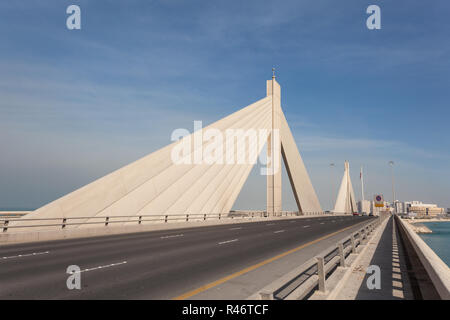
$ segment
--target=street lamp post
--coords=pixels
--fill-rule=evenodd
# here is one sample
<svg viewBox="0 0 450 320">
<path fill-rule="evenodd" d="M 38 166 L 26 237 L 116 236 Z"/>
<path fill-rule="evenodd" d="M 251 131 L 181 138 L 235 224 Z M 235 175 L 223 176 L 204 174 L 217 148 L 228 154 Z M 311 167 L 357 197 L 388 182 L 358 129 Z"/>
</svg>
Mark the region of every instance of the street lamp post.
<svg viewBox="0 0 450 320">
<path fill-rule="evenodd" d="M 334 175 L 333 177 L 334 170 L 332 169 L 336 166 L 335 165 L 334 163 L 330 163 L 331 173 L 331 178 L 332 194 L 332 201 L 331 203 L 332 207 L 331 211 L 335 210 L 334 209 L 333 202 L 334 202 L 336 198 L 335 194 L 334 179 Z"/>
<path fill-rule="evenodd" d="M 394 208 L 394 212 L 395 210 L 395 196 L 394 179 L 394 168 L 393 170 L 394 163 L 393 161 L 389 161 L 389 164 L 391 168 L 391 172 L 392 186 L 392 204 Z"/>
</svg>

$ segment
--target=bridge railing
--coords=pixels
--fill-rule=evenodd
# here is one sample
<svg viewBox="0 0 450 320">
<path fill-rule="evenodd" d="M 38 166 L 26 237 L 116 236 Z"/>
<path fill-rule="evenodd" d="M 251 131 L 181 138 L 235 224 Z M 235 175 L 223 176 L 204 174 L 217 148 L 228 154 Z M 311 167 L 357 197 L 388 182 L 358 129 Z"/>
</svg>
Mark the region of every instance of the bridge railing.
<svg viewBox="0 0 450 320">
<path fill-rule="evenodd" d="M 30 212 L 31 211 L 0 211 L 0 218 L 19 218 L 24 216 Z"/>
<path fill-rule="evenodd" d="M 38 218 L 0 218 L 0 227 L 4 233 L 15 229 L 32 228 L 50 228 L 65 229 L 72 226 L 93 225 L 102 225 L 106 227 L 116 224 L 125 223 L 129 225 L 133 224 L 156 223 L 182 222 L 230 219 L 263 218 L 274 217 L 272 216 L 280 217 L 299 216 L 298 212 L 292 211 L 287 211 L 274 215 L 269 215 L 265 212 L 257 211 L 253 212 L 249 211 L 244 215 L 234 215 L 227 213 L 194 214 L 190 213 L 186 214 L 129 215 L 113 216 L 81 217 Z M 316 212 L 312 213 L 302 213 L 302 215 L 316 215 L 323 214 L 323 212 Z"/>
<path fill-rule="evenodd" d="M 395 217 L 397 224 L 400 228 L 401 234 L 407 235 L 405 240 L 407 240 L 416 254 L 429 277 L 440 298 L 444 300 L 450 300 L 450 269 L 445 262 L 443 262 L 439 256 L 431 249 L 413 229 L 408 223 L 396 215 Z"/>
<path fill-rule="evenodd" d="M 346 267 L 347 259 L 351 253 L 357 253 L 357 248 L 368 239 L 368 237 L 381 222 L 381 218 L 378 217 L 373 221 L 359 228 L 349 236 L 341 240 L 321 253 L 267 286 L 249 299 L 274 300 L 299 300 L 303 299 L 312 293 L 316 289 L 320 292 L 326 292 L 327 288 L 327 277 L 339 266 Z"/>
</svg>

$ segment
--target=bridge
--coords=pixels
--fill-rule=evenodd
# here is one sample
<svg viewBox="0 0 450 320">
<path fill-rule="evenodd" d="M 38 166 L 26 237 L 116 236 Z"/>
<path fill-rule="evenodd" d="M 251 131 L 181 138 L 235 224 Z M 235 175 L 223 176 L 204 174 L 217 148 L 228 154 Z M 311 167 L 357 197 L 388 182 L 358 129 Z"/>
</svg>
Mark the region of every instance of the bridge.
<svg viewBox="0 0 450 320">
<path fill-rule="evenodd" d="M 333 214 L 323 212 L 281 106 L 281 88 L 274 76 L 266 84 L 266 97 L 206 127 L 189 134 L 180 133 L 177 141 L 21 217 L 1 217 L 0 250 L 0 299 L 284 299 L 449 299 L 449 268 L 399 217 L 386 214 L 375 217 L 354 216 L 356 205 L 347 162 Z M 231 210 L 243 186 L 265 145 L 267 149 L 262 175 L 266 176 L 266 210 L 235 212 Z M 282 211 L 281 191 L 281 160 L 285 165 L 297 206 L 296 212 Z M 75 274 L 66 270 L 77 265 L 82 288 L 73 290 L 68 287 L 68 276 Z M 375 265 L 381 276 L 370 289 L 368 269 Z"/>
</svg>

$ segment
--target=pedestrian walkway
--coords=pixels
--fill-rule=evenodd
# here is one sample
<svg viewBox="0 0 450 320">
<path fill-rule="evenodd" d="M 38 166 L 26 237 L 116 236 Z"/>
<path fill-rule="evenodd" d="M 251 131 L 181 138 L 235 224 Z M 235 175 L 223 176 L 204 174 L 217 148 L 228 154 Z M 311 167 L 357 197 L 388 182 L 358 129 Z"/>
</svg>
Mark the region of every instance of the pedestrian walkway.
<svg viewBox="0 0 450 320">
<path fill-rule="evenodd" d="M 379 243 L 371 260 L 370 265 L 380 267 L 381 289 L 375 288 L 369 289 L 367 285 L 367 280 L 372 274 L 366 274 L 355 298 L 357 300 L 408 300 L 413 299 L 413 295 L 407 272 L 404 249 L 401 242 L 396 228 L 394 219 L 390 217 L 385 229 L 380 239 Z"/>
</svg>

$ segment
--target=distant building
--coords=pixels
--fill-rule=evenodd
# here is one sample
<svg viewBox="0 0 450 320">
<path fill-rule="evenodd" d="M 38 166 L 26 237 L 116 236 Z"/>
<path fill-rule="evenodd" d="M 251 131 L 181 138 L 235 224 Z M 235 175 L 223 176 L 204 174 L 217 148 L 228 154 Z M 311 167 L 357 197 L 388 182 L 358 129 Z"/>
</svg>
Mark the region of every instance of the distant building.
<svg viewBox="0 0 450 320">
<path fill-rule="evenodd" d="M 404 202 L 401 202 L 397 200 L 394 202 L 394 206 L 393 206 L 396 213 L 406 213 L 405 205 Z"/>
<path fill-rule="evenodd" d="M 440 208 L 437 204 L 427 204 L 423 203 L 420 201 L 410 201 L 404 203 L 406 211 L 408 215 L 417 216 L 434 216 L 442 214 L 446 213 L 445 212 L 444 208 Z"/>
</svg>

